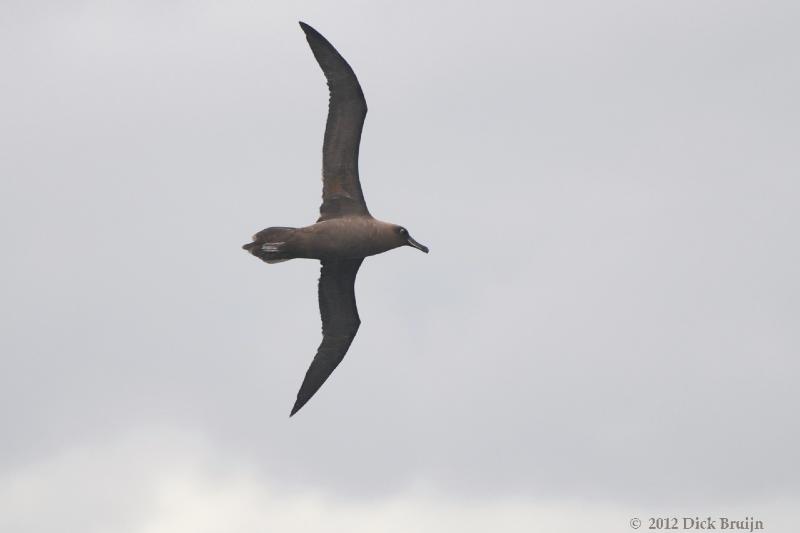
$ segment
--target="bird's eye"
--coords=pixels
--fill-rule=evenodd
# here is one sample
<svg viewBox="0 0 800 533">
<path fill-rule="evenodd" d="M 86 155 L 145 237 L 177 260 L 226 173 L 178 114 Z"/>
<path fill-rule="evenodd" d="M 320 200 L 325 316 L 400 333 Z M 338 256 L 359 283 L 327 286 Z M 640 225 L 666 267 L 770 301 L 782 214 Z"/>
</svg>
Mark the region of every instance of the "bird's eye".
<svg viewBox="0 0 800 533">
<path fill-rule="evenodd" d="M 408 233 L 406 229 L 402 227 L 400 227 L 398 231 L 399 231 L 400 234 L 404 235 Z"/>
</svg>

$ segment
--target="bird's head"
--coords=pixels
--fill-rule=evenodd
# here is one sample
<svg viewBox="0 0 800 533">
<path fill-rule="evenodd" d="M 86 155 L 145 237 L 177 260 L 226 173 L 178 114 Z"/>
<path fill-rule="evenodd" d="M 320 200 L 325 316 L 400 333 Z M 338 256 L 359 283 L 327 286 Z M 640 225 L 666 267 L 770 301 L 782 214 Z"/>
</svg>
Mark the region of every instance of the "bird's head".
<svg viewBox="0 0 800 533">
<path fill-rule="evenodd" d="M 425 253 L 429 253 L 429 248 L 421 244 L 411 237 L 411 236 L 407 229 L 398 225 L 393 225 L 393 233 L 396 244 L 396 247 L 405 246 L 411 246 Z"/>
</svg>

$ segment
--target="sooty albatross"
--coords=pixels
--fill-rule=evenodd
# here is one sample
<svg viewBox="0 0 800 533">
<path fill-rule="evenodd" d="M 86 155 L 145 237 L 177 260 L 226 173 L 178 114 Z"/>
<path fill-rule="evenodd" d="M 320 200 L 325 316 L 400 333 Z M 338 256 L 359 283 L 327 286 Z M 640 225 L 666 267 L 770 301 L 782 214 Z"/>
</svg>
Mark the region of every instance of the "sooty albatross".
<svg viewBox="0 0 800 533">
<path fill-rule="evenodd" d="M 253 236 L 253 242 L 243 245 L 244 249 L 267 263 L 277 263 L 296 258 L 319 259 L 322 265 L 318 288 L 319 305 L 322 322 L 323 339 L 302 383 L 290 416 L 294 414 L 309 401 L 343 359 L 360 326 L 354 291 L 356 274 L 364 258 L 406 245 L 428 253 L 428 248 L 414 240 L 404 227 L 374 219 L 367 208 L 360 185 L 358 170 L 359 144 L 367 108 L 363 92 L 351 67 L 323 36 L 307 24 L 300 22 L 314 56 L 324 72 L 330 92 L 329 108 L 323 146 L 323 201 L 320 207 L 320 216 L 315 224 L 303 228 L 269 227 Z"/>
</svg>

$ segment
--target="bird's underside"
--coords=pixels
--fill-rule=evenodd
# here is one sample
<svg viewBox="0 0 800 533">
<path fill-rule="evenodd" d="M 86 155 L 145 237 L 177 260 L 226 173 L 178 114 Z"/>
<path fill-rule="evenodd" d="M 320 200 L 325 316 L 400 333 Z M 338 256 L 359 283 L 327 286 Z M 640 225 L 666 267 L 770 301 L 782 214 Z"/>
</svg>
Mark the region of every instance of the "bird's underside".
<svg viewBox="0 0 800 533">
<path fill-rule="evenodd" d="M 318 288 L 319 305 L 322 322 L 323 339 L 302 383 L 290 416 L 303 407 L 318 390 L 344 358 L 358 330 L 360 323 L 354 291 L 355 279 L 364 257 L 404 245 L 411 245 L 427 253 L 427 248 L 413 240 L 404 228 L 376 220 L 369 214 L 361 188 L 358 171 L 358 156 L 360 139 L 367 108 L 363 93 L 353 70 L 329 42 L 313 28 L 300 22 L 312 51 L 326 78 L 330 92 L 329 108 L 323 144 L 323 199 L 317 224 L 303 228 L 271 227 L 260 232 L 243 248 L 268 263 L 277 263 L 296 258 L 310 258 L 322 261 Z"/>
</svg>

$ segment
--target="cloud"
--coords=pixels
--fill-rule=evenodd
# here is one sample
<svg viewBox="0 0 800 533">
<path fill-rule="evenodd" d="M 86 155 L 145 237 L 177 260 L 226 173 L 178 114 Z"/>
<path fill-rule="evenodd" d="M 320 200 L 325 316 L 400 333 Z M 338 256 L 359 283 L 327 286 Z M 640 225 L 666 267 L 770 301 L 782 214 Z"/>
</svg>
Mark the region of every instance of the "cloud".
<svg viewBox="0 0 800 533">
<path fill-rule="evenodd" d="M 199 434 L 152 427 L 119 435 L 114 439 L 75 447 L 0 477 L 0 530 L 18 533 L 61 533 L 68 530 L 89 533 L 241 533 L 268 532 L 295 533 L 308 532 L 371 533 L 375 532 L 468 533 L 499 531 L 506 533 L 570 533 L 626 531 L 631 517 L 648 517 L 654 511 L 599 501 L 553 501 L 502 497 L 477 500 L 449 498 L 431 486 L 418 486 L 388 497 L 350 499 L 312 489 L 281 490 L 249 472 L 247 465 L 218 452 Z M 765 521 L 770 532 L 788 532 L 792 520 L 800 519 L 798 508 L 781 502 L 747 507 L 746 513 Z M 722 513 L 719 507 L 699 511 L 705 513 Z M 680 512 L 663 506 L 661 513 Z"/>
</svg>

